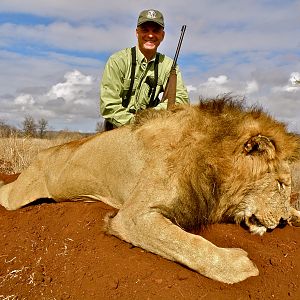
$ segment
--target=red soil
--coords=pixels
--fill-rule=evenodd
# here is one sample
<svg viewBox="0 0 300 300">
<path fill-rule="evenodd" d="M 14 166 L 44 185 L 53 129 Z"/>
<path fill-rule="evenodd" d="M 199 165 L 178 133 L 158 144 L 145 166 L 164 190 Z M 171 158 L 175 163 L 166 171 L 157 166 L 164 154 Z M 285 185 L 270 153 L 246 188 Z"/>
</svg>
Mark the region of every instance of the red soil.
<svg viewBox="0 0 300 300">
<path fill-rule="evenodd" d="M 133 246 L 114 237 L 105 235 L 102 230 L 104 214 L 114 209 L 102 203 L 73 203 L 44 203 L 37 205 L 32 205 L 16 211 L 7 211 L 0 205 L 0 300 L 25 299 L 162 299 L 289 299 L 300 299 L 300 228 L 289 227 L 277 228 L 261 237 L 252 235 L 240 226 L 231 224 L 217 224 L 206 229 L 201 235 L 221 247 L 240 247 L 247 251 L 259 269 L 260 275 L 232 285 L 223 284 L 206 278 L 180 265 Z M 0 175 L 0 179 L 7 181 L 15 180 L 16 176 Z M 293 195 L 295 199 L 300 195 Z"/>
</svg>

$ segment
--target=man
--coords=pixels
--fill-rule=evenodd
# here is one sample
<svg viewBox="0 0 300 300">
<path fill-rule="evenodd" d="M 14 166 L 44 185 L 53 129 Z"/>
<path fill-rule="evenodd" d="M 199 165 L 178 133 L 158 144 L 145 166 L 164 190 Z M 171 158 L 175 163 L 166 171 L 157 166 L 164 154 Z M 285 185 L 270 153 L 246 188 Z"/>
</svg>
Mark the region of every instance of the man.
<svg viewBox="0 0 300 300">
<path fill-rule="evenodd" d="M 166 86 L 172 63 L 172 59 L 164 55 L 158 53 L 157 50 L 165 35 L 164 28 L 164 19 L 162 13 L 156 10 L 143 10 L 138 18 L 136 33 L 138 44 L 136 47 L 124 49 L 112 55 L 109 59 L 105 67 L 101 82 L 100 99 L 100 111 L 106 122 L 106 129 L 112 129 L 133 122 L 135 114 L 137 111 L 151 107 L 158 109 L 163 109 L 167 107 L 167 100 L 160 104 L 160 99 L 163 91 Z M 188 94 L 177 66 L 177 80 L 176 103 L 189 103 Z"/>
</svg>

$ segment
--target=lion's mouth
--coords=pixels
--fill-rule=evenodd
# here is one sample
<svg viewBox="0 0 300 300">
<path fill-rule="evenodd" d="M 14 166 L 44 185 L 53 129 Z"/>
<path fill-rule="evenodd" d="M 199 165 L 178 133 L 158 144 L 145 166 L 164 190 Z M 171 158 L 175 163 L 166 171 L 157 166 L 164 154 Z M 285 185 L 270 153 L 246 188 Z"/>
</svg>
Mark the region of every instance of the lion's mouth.
<svg viewBox="0 0 300 300">
<path fill-rule="evenodd" d="M 251 233 L 255 234 L 262 235 L 268 230 L 272 230 L 278 226 L 278 224 L 268 224 L 268 226 L 264 225 L 255 215 L 256 214 L 252 214 L 250 217 L 246 218 L 245 217 L 245 222 L 249 229 Z"/>
<path fill-rule="evenodd" d="M 255 209 L 245 208 L 247 209 L 242 210 L 240 214 L 236 214 L 236 221 L 239 223 L 243 222 L 243 224 L 247 226 L 250 232 L 254 234 L 263 235 L 265 232 L 274 230 L 276 227 L 286 223 L 286 220 L 284 223 L 284 218 L 276 219 L 271 213 L 261 216 L 260 216 L 259 212 Z"/>
<path fill-rule="evenodd" d="M 264 226 L 254 214 L 252 214 L 250 218 L 248 220 L 251 224 L 252 225 L 261 227 L 265 227 Z"/>
</svg>

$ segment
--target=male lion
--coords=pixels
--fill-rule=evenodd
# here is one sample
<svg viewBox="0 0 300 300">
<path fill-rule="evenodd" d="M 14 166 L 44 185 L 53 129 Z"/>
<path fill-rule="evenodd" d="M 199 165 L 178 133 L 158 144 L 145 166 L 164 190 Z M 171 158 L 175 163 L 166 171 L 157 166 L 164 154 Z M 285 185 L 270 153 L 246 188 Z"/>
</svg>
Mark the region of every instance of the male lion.
<svg viewBox="0 0 300 300">
<path fill-rule="evenodd" d="M 149 110 L 137 115 L 135 124 L 81 140 L 48 149 L 39 154 L 35 162 L 24 171 L 15 182 L 3 186 L 0 190 L 0 204 L 11 210 L 19 208 L 39 198 L 51 198 L 57 201 L 78 200 L 100 200 L 118 209 L 118 214 L 107 218 L 106 228 L 108 232 L 128 242 L 169 259 L 183 264 L 212 279 L 227 283 L 239 282 L 249 277 L 258 275 L 258 270 L 243 250 L 220 248 L 200 236 L 189 233 L 188 231 L 208 224 L 227 221 L 244 222 L 252 232 L 261 235 L 269 229 L 274 229 L 283 219 L 292 224 L 299 224 L 300 212 L 290 206 L 291 180 L 290 163 L 300 159 L 300 143 L 299 136 L 287 132 L 284 125 L 276 121 L 259 109 L 245 109 L 241 103 L 224 98 L 200 102 L 198 106 L 181 106 L 169 111 Z"/>
</svg>

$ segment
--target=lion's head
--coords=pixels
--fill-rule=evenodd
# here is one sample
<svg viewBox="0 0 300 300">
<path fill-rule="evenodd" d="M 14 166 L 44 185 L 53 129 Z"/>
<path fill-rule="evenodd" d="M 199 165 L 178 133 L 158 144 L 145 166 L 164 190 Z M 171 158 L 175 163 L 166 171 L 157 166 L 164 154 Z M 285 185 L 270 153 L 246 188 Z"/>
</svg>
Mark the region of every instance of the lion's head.
<svg viewBox="0 0 300 300">
<path fill-rule="evenodd" d="M 275 168 L 277 169 L 263 171 L 258 176 L 251 179 L 245 179 L 245 183 L 242 189 L 235 195 L 240 200 L 229 211 L 228 217 L 232 216 L 236 222 L 241 223 L 243 220 L 252 233 L 263 235 L 268 229 L 274 229 L 282 221 L 287 221 L 290 216 L 291 175 L 288 162 L 284 162 Z"/>
<path fill-rule="evenodd" d="M 170 178 L 176 174 L 181 174 L 179 178 L 180 195 L 171 209 L 163 206 L 159 207 L 163 213 L 175 223 L 187 229 L 193 229 L 209 223 L 232 220 L 238 223 L 244 222 L 254 234 L 262 234 L 268 229 L 273 229 L 283 220 L 287 220 L 290 214 L 291 177 L 290 164 L 300 158 L 300 140 L 298 135 L 287 132 L 284 124 L 277 121 L 258 108 L 245 108 L 241 102 L 234 101 L 227 97 L 202 101 L 198 107 L 192 107 L 178 108 L 173 111 L 173 121 L 166 123 L 166 128 L 174 127 L 173 132 L 164 132 L 168 139 L 154 138 L 162 143 L 166 140 L 169 144 L 167 160 L 170 172 Z M 157 122 L 167 114 L 170 120 L 170 112 L 158 113 Z M 147 117 L 136 122 L 142 124 Z M 152 111 L 151 120 L 155 123 Z M 166 149 L 160 143 L 159 147 Z"/>
</svg>

